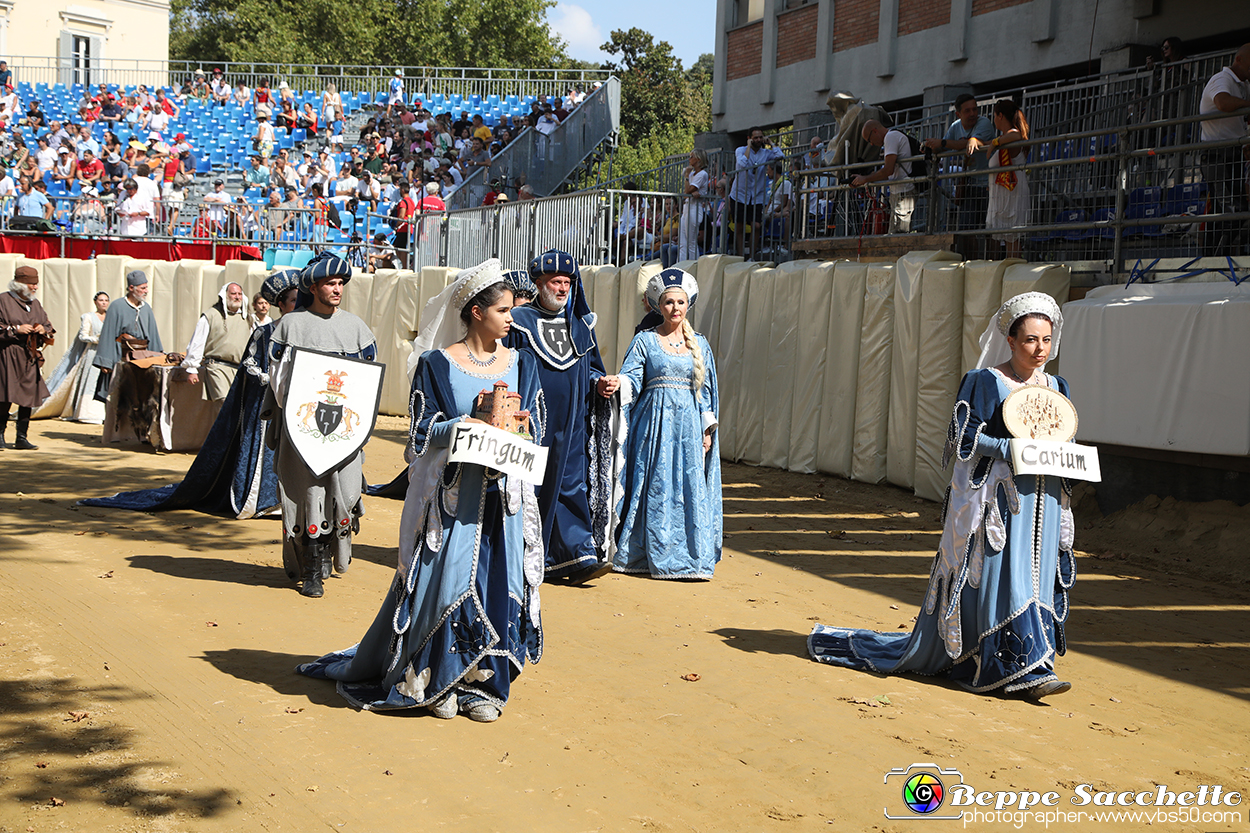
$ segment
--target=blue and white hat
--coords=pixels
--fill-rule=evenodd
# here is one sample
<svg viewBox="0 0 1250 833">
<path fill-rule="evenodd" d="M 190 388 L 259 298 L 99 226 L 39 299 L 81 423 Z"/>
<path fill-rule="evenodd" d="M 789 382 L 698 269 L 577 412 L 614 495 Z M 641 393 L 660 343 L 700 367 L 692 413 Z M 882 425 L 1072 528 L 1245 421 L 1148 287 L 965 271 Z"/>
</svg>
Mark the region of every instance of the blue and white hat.
<svg viewBox="0 0 1250 833">
<path fill-rule="evenodd" d="M 272 305 L 277 305 L 281 296 L 290 288 L 299 286 L 300 270 L 292 268 L 279 268 L 267 277 L 261 286 L 260 293 L 263 298 Z"/>
<path fill-rule="evenodd" d="M 323 252 L 306 266 L 299 274 L 299 286 L 306 291 L 310 291 L 317 281 L 334 277 L 342 277 L 345 285 L 350 281 L 352 274 L 351 266 L 346 260 L 330 252 Z"/>
<path fill-rule="evenodd" d="M 683 270 L 675 268 L 667 268 L 655 275 L 648 281 L 645 292 L 645 297 L 648 308 L 655 312 L 659 311 L 660 300 L 664 293 L 670 290 L 679 289 L 688 296 L 688 309 L 693 308 L 696 302 L 698 291 L 698 286 L 694 276 Z"/>
<path fill-rule="evenodd" d="M 503 273 L 503 279 L 514 293 L 526 293 L 531 297 L 535 296 L 537 291 L 534 283 L 526 270 L 519 269 L 508 271 Z"/>
<path fill-rule="evenodd" d="M 553 249 L 539 255 L 532 260 L 529 265 L 529 275 L 535 282 L 540 278 L 546 275 L 562 274 L 570 276 L 576 282 L 580 282 L 580 270 L 577 261 L 568 253 Z"/>
</svg>

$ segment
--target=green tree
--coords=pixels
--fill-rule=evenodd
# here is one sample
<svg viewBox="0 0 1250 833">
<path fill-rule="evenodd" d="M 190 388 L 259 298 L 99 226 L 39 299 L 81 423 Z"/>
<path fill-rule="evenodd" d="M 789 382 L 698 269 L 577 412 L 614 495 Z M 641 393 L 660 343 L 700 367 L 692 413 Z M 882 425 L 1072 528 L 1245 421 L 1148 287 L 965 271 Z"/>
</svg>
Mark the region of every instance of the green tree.
<svg viewBox="0 0 1250 833">
<path fill-rule="evenodd" d="M 672 54 L 672 46 L 665 41 L 655 41 L 651 34 L 635 27 L 628 30 L 613 30 L 609 41 L 600 47 L 602 51 L 620 59 L 604 63 L 603 67 L 617 74 L 621 81 L 621 122 L 622 132 L 627 141 L 646 136 L 657 126 L 672 124 L 681 118 L 688 89 L 683 74 L 681 61 Z"/>
<path fill-rule="evenodd" d="M 511 0 L 503 4 L 480 0 L 218 0 L 172 0 L 171 11 L 170 53 L 173 59 L 226 62 L 365 65 L 378 66 L 548 67 L 565 59 L 563 43 L 550 32 L 544 16 L 555 0 Z"/>
</svg>

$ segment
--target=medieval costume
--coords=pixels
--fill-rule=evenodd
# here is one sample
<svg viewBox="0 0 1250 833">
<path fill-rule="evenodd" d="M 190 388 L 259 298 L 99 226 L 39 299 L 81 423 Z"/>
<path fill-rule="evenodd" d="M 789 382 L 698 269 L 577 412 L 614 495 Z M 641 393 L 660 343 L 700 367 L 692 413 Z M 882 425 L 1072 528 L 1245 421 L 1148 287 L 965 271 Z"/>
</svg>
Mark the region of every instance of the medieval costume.
<svg viewBox="0 0 1250 833">
<path fill-rule="evenodd" d="M 543 275 L 562 274 L 570 277 L 572 285 L 563 309 L 545 310 L 540 301 L 514 308 L 512 330 L 503 343 L 508 346 L 529 351 L 539 359 L 539 373 L 550 419 L 543 442 L 549 449 L 548 465 L 539 495 L 548 578 L 583 578 L 603 571 L 609 564 L 599 551 L 609 552 L 612 521 L 613 446 L 611 403 L 596 393 L 596 382 L 605 374 L 594 332 L 596 317 L 590 310 L 582 287 L 578 263 L 567 253 L 551 250 L 537 257 L 530 263 L 530 275 L 536 282 Z"/>
<path fill-rule="evenodd" d="M 16 437 L 13 447 L 22 450 L 35 449 L 27 437 L 32 410 L 39 407 L 50 394 L 39 372 L 43 362 L 39 332 L 22 332 L 21 328 L 40 327 L 48 337 L 54 332 L 51 322 L 37 297 L 38 273 L 33 267 L 23 266 L 15 269 L 15 278 L 9 285 L 8 291 L 0 295 L 0 449 L 5 447 L 4 435 L 12 406 L 17 405 Z"/>
<path fill-rule="evenodd" d="M 338 692 L 359 709 L 390 710 L 426 706 L 438 717 L 451 718 L 460 710 L 476 720 L 494 720 L 507 701 L 511 683 L 526 663 L 539 661 L 542 645 L 538 590 L 543 578 L 542 537 L 534 485 L 479 465 L 448 462 L 450 433 L 463 418 L 474 413 L 477 394 L 500 380 L 520 396 L 519 406 L 528 410 L 535 441 L 544 433 L 544 407 L 536 361 L 525 351 L 511 350 L 507 369 L 480 373 L 467 372 L 443 351 L 466 333 L 458 313 L 481 291 L 501 281 L 498 261 L 491 260 L 461 275 L 424 310 L 411 392 L 411 427 L 407 449 L 410 478 L 401 521 L 398 571 L 381 609 L 360 644 L 298 667 L 300 674 L 338 680 Z"/>
<path fill-rule="evenodd" d="M 376 357 L 375 337 L 363 320 L 344 310 L 338 308 L 326 316 L 305 308 L 282 317 L 273 329 L 269 353 L 270 388 L 260 417 L 269 420 L 265 443 L 275 451 L 274 464 L 278 476 L 284 535 L 283 558 L 288 577 L 304 579 L 303 595 L 320 595 L 321 580 L 333 571 L 344 572 L 350 564 L 352 534 L 359 529 L 359 519 L 364 513 L 361 497 L 363 486 L 363 448 L 321 476 L 314 475 L 299 454 L 285 428 L 282 414 L 295 348 L 305 348 L 331 354 L 373 361 Z M 340 276 L 346 284 L 351 278 L 351 267 L 342 259 L 325 252 L 302 270 L 299 276 L 301 295 L 311 292 L 316 282 Z"/>
<path fill-rule="evenodd" d="M 204 400 L 219 401 L 225 398 L 233 383 L 252 331 L 242 302 L 235 311 L 229 308 L 228 289 L 239 284 L 228 283 L 220 289 L 217 302 L 200 316 L 181 365 L 188 373 L 198 373 L 201 379 Z"/>
<path fill-rule="evenodd" d="M 534 298 L 537 292 L 536 287 L 527 270 L 522 269 L 508 271 L 503 273 L 503 278 L 513 293 L 514 301 L 514 306 L 530 303 Z"/>
<path fill-rule="evenodd" d="M 102 424 L 105 416 L 105 406 L 93 397 L 99 378 L 99 369 L 93 365 L 103 324 L 101 317 L 95 311 L 81 315 L 79 328 L 76 338 L 48 379 L 50 394 L 34 418 L 58 418 L 89 424 Z"/>
<path fill-rule="evenodd" d="M 182 482 L 155 489 L 121 492 L 110 497 L 82 500 L 81 505 L 152 512 L 188 508 L 208 513 L 246 519 L 269 513 L 279 505 L 277 476 L 273 464 L 273 451 L 263 444 L 267 424 L 260 414 L 269 382 L 269 355 L 270 337 L 276 324 L 270 323 L 257 329 L 252 335 L 241 363 L 242 372 L 237 375 L 206 439 Z M 282 269 L 268 277 L 260 291 L 275 307 L 280 297 L 298 282 L 298 270 Z"/>
<path fill-rule="evenodd" d="M 628 435 L 624 450 L 624 490 L 613 570 L 628 573 L 646 573 L 660 579 L 710 579 L 721 557 L 723 520 L 719 448 L 716 431 L 719 409 L 715 364 L 710 345 L 703 336 L 689 330 L 689 337 L 702 358 L 703 372 L 699 378 L 693 351 L 675 354 L 653 327 L 635 335 L 620 371 L 622 401 L 625 405 Z M 662 294 L 674 288 L 687 293 L 688 309 L 693 308 L 699 290 L 693 276 L 679 269 L 667 269 L 650 279 L 645 296 L 649 310 L 658 314 Z M 703 436 L 711 430 L 711 448 L 704 452 Z"/>
<path fill-rule="evenodd" d="M 1015 320 L 1030 313 L 1043 313 L 1052 322 L 1052 357 L 1057 356 L 1063 317 L 1053 299 L 1041 293 L 1025 293 L 1006 302 L 983 336 L 981 361 L 963 378 L 950 426 L 944 461 L 956 460 L 944 511 L 944 526 L 924 603 L 911 633 L 889 633 L 816 625 L 808 640 L 809 653 L 816 661 L 885 674 L 907 672 L 948 677 L 973 692 L 1020 692 L 1037 697 L 1068 690 L 1054 674 L 1055 657 L 1066 652 L 1064 625 L 1069 611 L 1068 592 L 1075 580 L 1070 483 L 1060 477 L 1013 474 L 1009 448 L 1010 434 L 1003 423 L 1002 406 L 1011 389 L 1010 381 L 994 366 L 1007 358 L 1006 336 Z M 1066 381 L 1037 371 L 1047 386 L 1067 396 Z"/>
<path fill-rule="evenodd" d="M 125 358 L 122 345 L 118 341 L 118 337 L 125 336 L 147 343 L 142 349 L 160 353 L 163 349 L 152 308 L 142 299 L 136 305 L 128 295 L 112 302 L 109 306 L 99 338 L 94 366 L 108 372 Z M 143 271 L 135 270 L 127 274 L 127 288 L 145 285 L 149 282 Z"/>
</svg>

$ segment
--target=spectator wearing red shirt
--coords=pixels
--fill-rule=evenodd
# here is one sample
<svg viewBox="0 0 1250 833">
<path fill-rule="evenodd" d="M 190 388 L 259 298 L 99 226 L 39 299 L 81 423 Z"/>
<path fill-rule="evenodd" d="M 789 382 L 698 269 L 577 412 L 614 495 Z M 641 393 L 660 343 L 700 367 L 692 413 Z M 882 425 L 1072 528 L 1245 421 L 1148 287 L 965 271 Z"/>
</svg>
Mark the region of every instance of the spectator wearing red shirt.
<svg viewBox="0 0 1250 833">
<path fill-rule="evenodd" d="M 83 152 L 83 158 L 78 165 L 77 174 L 78 179 L 85 185 L 90 184 L 98 184 L 104 177 L 105 169 L 103 164 L 89 148 Z"/>
<path fill-rule="evenodd" d="M 503 192 L 503 187 L 501 181 L 497 179 L 491 181 L 487 192 L 481 205 L 485 206 L 494 205 L 499 197 Z"/>
<path fill-rule="evenodd" d="M 412 225 L 411 220 L 417 212 L 417 206 L 409 194 L 409 182 L 401 179 L 397 184 L 400 199 L 394 210 L 395 216 L 405 221 L 399 224 L 393 239 L 393 244 L 400 263 L 400 268 L 406 269 L 408 265 L 408 252 L 409 242 Z"/>
</svg>

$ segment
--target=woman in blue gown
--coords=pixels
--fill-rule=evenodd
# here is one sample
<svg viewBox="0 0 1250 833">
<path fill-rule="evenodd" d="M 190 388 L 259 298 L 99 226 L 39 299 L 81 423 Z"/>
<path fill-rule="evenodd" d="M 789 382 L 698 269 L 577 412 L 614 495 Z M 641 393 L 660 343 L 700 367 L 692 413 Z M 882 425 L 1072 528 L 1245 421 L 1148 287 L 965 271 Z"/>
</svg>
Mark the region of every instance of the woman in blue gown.
<svg viewBox="0 0 1250 833">
<path fill-rule="evenodd" d="M 671 267 L 651 278 L 644 293 L 649 310 L 659 316 L 659 324 L 634 336 L 618 378 L 629 429 L 624 447 L 623 496 L 618 513 L 621 519 L 612 569 L 620 573 L 646 573 L 659 579 L 710 579 L 722 553 L 723 519 L 719 450 L 716 433 L 719 409 L 714 358 L 708 341 L 692 329 L 686 315 L 697 299 L 697 282 L 685 271 Z"/>
<path fill-rule="evenodd" d="M 526 663 L 539 661 L 542 645 L 538 592 L 543 576 L 543 551 L 535 485 L 474 464 L 448 463 L 448 438 L 458 422 L 471 421 L 477 395 L 501 380 L 521 396 L 520 408 L 529 411 L 533 438 L 540 442 L 545 423 L 537 368 L 529 354 L 498 344 L 511 325 L 512 293 L 503 282 L 497 259 L 466 271 L 425 309 L 413 357 L 417 357 L 412 385 L 408 489 L 401 520 L 398 571 L 379 613 L 359 644 L 298 667 L 299 673 L 338 681 L 338 691 L 354 706 L 371 711 L 426 707 L 437 717 L 450 719 L 460 712 L 481 723 L 496 720 L 509 697 L 510 684 Z"/>
<path fill-rule="evenodd" d="M 1034 699 L 1069 691 L 1071 684 L 1056 678 L 1055 658 L 1065 652 L 1064 624 L 1068 613 L 1068 593 L 1075 579 L 1070 485 L 1064 478 L 1013 474 L 1001 404 L 1012 391 L 1026 385 L 1044 385 L 1067 396 L 1067 381 L 1042 371 L 1045 363 L 1058 352 L 1062 316 L 1055 301 L 1043 293 L 1026 293 L 1006 301 L 982 338 L 982 360 L 963 379 L 948 434 L 946 459 L 957 458 L 944 510 L 944 526 L 923 606 L 912 633 L 888 633 L 817 625 L 808 638 L 809 652 L 815 661 L 886 674 L 906 672 L 946 676 L 973 692 L 1017 692 Z"/>
<path fill-rule="evenodd" d="M 190 508 L 207 513 L 246 519 L 266 514 L 279 505 L 277 478 L 273 465 L 273 451 L 264 445 L 266 422 L 260 415 L 269 380 L 269 343 L 276 322 L 270 322 L 253 331 L 234 380 L 215 421 L 182 482 L 153 489 L 120 492 L 110 497 L 85 499 L 80 505 L 151 512 Z M 284 268 L 275 271 L 264 282 L 260 293 L 285 315 L 296 308 L 298 270 Z"/>
</svg>

